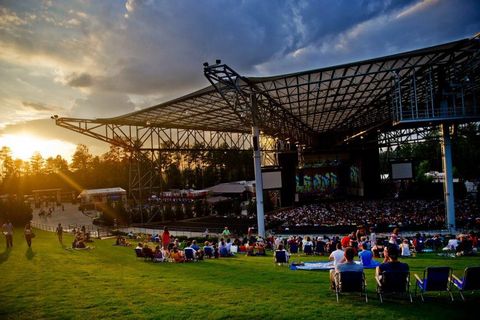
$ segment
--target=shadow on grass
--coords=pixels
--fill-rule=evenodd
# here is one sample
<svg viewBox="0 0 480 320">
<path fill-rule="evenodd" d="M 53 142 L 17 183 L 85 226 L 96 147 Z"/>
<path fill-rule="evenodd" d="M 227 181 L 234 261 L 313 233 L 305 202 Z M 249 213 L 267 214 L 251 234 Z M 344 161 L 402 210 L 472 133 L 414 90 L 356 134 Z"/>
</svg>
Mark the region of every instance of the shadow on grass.
<svg viewBox="0 0 480 320">
<path fill-rule="evenodd" d="M 5 248 L 5 251 L 1 254 L 0 255 L 0 264 L 1 264 L 7 261 L 9 257 L 11 250 L 11 248 Z"/>
<path fill-rule="evenodd" d="M 32 249 L 33 248 L 29 247 L 26 252 L 25 255 L 28 260 L 32 260 L 34 258 L 35 254 Z"/>
</svg>

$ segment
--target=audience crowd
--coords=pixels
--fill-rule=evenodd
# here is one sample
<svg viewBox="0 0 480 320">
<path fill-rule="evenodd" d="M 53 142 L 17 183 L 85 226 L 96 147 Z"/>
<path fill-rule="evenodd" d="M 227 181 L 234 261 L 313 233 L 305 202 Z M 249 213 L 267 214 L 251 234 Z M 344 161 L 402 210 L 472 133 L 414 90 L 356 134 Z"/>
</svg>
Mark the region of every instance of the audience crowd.
<svg viewBox="0 0 480 320">
<path fill-rule="evenodd" d="M 270 226 L 295 227 L 321 227 L 367 225 L 379 227 L 399 226 L 404 228 L 413 226 L 427 229 L 443 227 L 445 223 L 445 208 L 443 200 L 359 200 L 312 204 L 290 209 L 279 211 L 266 215 L 266 221 Z M 480 223 L 480 215 L 475 200 L 469 199 L 455 201 L 455 213 L 458 226 L 472 227 Z"/>
</svg>

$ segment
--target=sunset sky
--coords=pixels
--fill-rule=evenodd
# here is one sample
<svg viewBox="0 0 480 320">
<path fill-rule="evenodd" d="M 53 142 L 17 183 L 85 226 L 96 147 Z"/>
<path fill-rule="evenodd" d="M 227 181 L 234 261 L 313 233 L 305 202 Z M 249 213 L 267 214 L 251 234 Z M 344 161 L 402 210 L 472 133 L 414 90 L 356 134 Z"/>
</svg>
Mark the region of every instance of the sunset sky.
<svg viewBox="0 0 480 320">
<path fill-rule="evenodd" d="M 28 159 L 34 151 L 39 151 L 46 157 L 60 154 L 69 160 L 77 143 L 86 143 L 93 153 L 102 153 L 109 147 L 105 144 L 55 126 L 50 115 L 91 118 L 115 116 L 157 104 L 207 86 L 208 82 L 203 75 L 202 63 L 219 58 L 245 76 L 264 76 L 316 68 L 391 54 L 470 37 L 480 32 L 480 0 L 375 1 L 282 1 L 214 0 L 168 1 L 140 0 L 117 1 L 79 0 L 62 1 L 46 0 L 0 0 L 0 146 L 6 145 L 11 147 L 15 157 Z"/>
</svg>

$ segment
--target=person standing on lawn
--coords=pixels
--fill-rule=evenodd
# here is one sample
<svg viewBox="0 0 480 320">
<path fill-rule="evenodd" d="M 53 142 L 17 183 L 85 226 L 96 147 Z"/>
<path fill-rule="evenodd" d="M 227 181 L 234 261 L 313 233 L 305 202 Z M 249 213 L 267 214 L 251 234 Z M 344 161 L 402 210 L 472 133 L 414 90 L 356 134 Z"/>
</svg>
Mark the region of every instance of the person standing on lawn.
<svg viewBox="0 0 480 320">
<path fill-rule="evenodd" d="M 32 243 L 31 240 L 34 236 L 30 222 L 28 222 L 25 226 L 24 230 L 24 234 L 28 247 L 30 248 Z"/>
</svg>

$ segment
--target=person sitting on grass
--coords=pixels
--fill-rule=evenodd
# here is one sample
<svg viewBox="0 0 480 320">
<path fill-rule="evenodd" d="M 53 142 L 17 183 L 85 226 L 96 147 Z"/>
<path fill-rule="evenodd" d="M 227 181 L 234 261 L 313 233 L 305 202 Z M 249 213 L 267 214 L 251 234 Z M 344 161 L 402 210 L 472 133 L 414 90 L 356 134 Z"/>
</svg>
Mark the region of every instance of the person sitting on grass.
<svg viewBox="0 0 480 320">
<path fill-rule="evenodd" d="M 173 262 L 178 263 L 183 263 L 185 260 L 184 256 L 183 251 L 179 250 L 176 246 L 174 246 L 170 254 L 170 257 Z"/>
<path fill-rule="evenodd" d="M 153 254 L 153 261 L 156 262 L 163 262 L 165 261 L 165 257 L 164 256 L 161 247 L 160 249 L 160 245 L 157 245 Z"/>
<path fill-rule="evenodd" d="M 362 264 L 365 268 L 373 268 L 379 265 L 380 264 L 377 260 L 373 260 L 373 255 L 372 251 L 365 248 L 365 244 L 359 244 L 359 250 L 358 255 Z"/>
<path fill-rule="evenodd" d="M 266 256 L 265 245 L 263 242 L 257 242 L 257 244 L 255 248 L 257 252 L 256 255 L 259 256 Z"/>
</svg>

